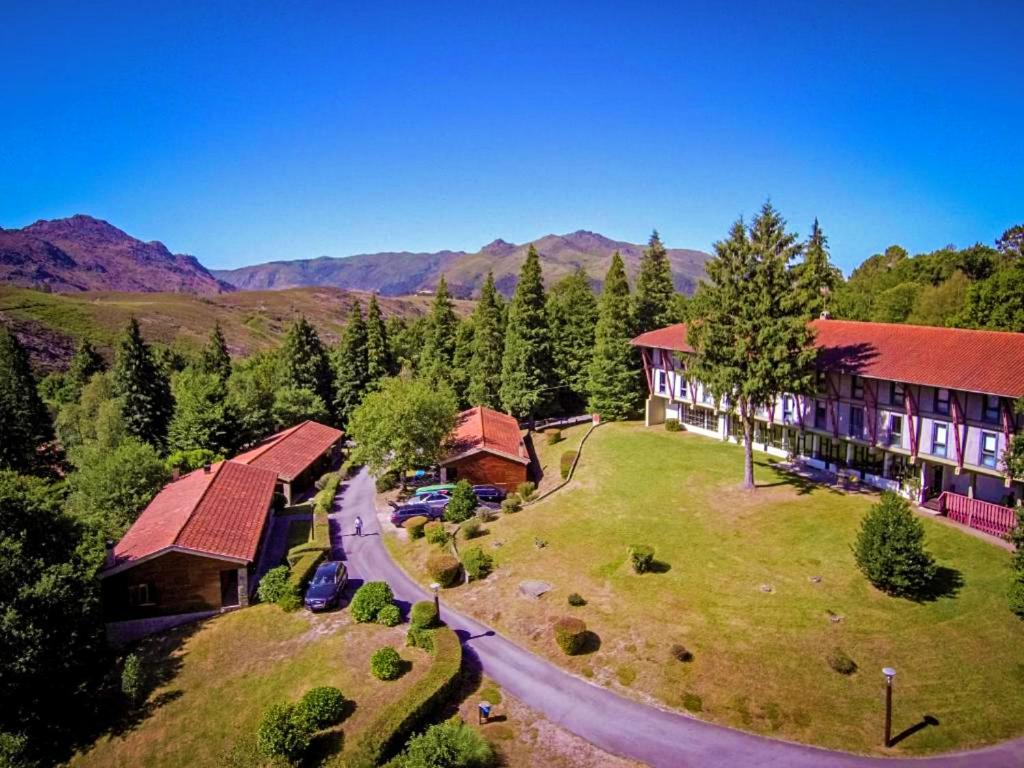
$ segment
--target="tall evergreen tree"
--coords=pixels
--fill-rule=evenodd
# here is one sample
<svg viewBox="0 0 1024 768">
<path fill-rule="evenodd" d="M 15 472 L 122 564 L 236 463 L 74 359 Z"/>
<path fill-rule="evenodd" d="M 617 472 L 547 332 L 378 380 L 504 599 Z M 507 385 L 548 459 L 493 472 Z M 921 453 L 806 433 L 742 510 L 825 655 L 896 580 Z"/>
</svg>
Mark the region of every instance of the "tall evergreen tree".
<svg viewBox="0 0 1024 768">
<path fill-rule="evenodd" d="M 542 413 L 551 400 L 549 387 L 552 364 L 550 339 L 546 310 L 546 300 L 539 257 L 532 244 L 519 276 L 519 281 L 508 309 L 500 393 L 502 405 L 506 411 L 517 417 L 534 416 Z"/>
<path fill-rule="evenodd" d="M 842 281 L 842 272 L 831 263 L 827 243 L 827 238 L 821 230 L 818 220 L 814 219 L 811 234 L 804 248 L 804 261 L 794 267 L 797 283 L 797 290 L 805 307 L 806 317 L 813 319 L 819 317 L 829 306 L 829 300 L 837 287 Z"/>
<path fill-rule="evenodd" d="M 460 321 L 456 335 L 456 343 L 451 370 L 449 378 L 460 409 L 469 406 L 468 391 L 472 369 L 472 361 L 475 330 L 471 317 Z"/>
<path fill-rule="evenodd" d="M 367 308 L 366 325 L 367 373 L 368 381 L 375 383 L 395 372 L 388 333 L 377 298 L 376 294 L 372 294 Z"/>
<path fill-rule="evenodd" d="M 239 445 L 239 423 L 232 408 L 228 402 L 228 392 L 226 384 L 217 372 L 209 372 L 196 368 L 187 368 L 172 379 L 172 387 L 175 403 L 175 410 L 168 429 L 168 446 L 171 451 L 188 451 L 205 449 L 221 455 L 230 455 Z"/>
<path fill-rule="evenodd" d="M 331 412 L 335 399 L 335 386 L 333 369 L 326 349 L 318 333 L 304 317 L 299 317 L 289 328 L 280 352 L 281 374 L 280 386 L 287 388 L 302 389 L 316 395 L 327 408 L 331 418 L 337 418 L 337 414 Z"/>
<path fill-rule="evenodd" d="M 615 420 L 628 418 L 638 407 L 640 396 L 637 351 L 629 342 L 636 334 L 626 271 L 620 255 L 616 250 L 606 277 L 599 305 L 599 315 L 595 331 L 595 342 L 589 372 L 588 389 L 590 410 L 601 415 L 603 419 Z"/>
<path fill-rule="evenodd" d="M 173 401 L 168 379 L 163 370 L 156 362 L 150 348 L 142 338 L 138 323 L 133 316 L 117 344 L 112 379 L 115 395 L 120 399 L 125 426 L 128 433 L 159 449 L 163 447 L 166 439 L 168 426 L 173 410 Z"/>
<path fill-rule="evenodd" d="M 6 468 L 22 471 L 29 469 L 35 464 L 36 448 L 52 435 L 52 427 L 48 413 L 38 393 L 36 381 L 30 367 L 28 354 L 14 335 L 4 327 L 0 325 L 0 469 Z"/>
<path fill-rule="evenodd" d="M 201 372 L 216 375 L 222 382 L 226 383 L 231 374 L 232 366 L 231 359 L 220 324 L 216 322 L 207 344 L 201 352 L 198 367 Z"/>
<path fill-rule="evenodd" d="M 548 297 L 548 314 L 550 326 L 555 375 L 558 383 L 558 399 L 562 413 L 579 413 L 587 401 L 589 388 L 590 366 L 593 357 L 596 325 L 598 318 L 598 304 L 585 271 L 580 267 L 575 272 L 564 278 L 552 287 Z"/>
<path fill-rule="evenodd" d="M 342 424 L 347 423 L 353 410 L 361 402 L 370 382 L 368 363 L 368 330 L 363 314 L 361 304 L 357 299 L 351 311 L 340 342 L 334 353 L 334 362 L 336 381 L 336 389 L 335 410 Z"/>
<path fill-rule="evenodd" d="M 445 276 L 442 273 L 437 286 L 428 322 L 428 332 L 421 360 L 421 368 L 430 379 L 451 382 L 451 369 L 455 352 L 459 320 L 455 313 L 452 299 L 447 287 Z"/>
<path fill-rule="evenodd" d="M 690 370 L 717 399 L 726 399 L 737 411 L 745 435 L 744 488 L 754 489 L 752 448 L 755 411 L 773 402 L 782 392 L 807 392 L 812 386 L 815 356 L 802 302 L 795 292 L 795 275 L 789 264 L 801 251 L 795 235 L 786 232 L 784 220 L 770 204 L 766 203 L 747 231 L 741 218 L 734 224 L 727 239 L 715 244 L 715 256 L 707 262 L 707 280 L 699 287 L 687 338 L 696 351 Z"/>
<path fill-rule="evenodd" d="M 73 399 L 77 399 L 78 395 L 94 374 L 101 372 L 106 368 L 104 360 L 88 340 L 81 340 L 70 363 L 67 375 L 68 384 L 72 387 L 74 395 Z"/>
<path fill-rule="evenodd" d="M 634 313 L 637 331 L 641 333 L 660 328 L 678 321 L 678 310 L 675 299 L 676 295 L 667 251 L 661 241 L 657 231 L 653 231 L 641 260 L 634 298 Z"/>
<path fill-rule="evenodd" d="M 502 378 L 502 361 L 505 340 L 504 303 L 495 286 L 493 274 L 489 272 L 481 290 L 481 296 L 472 316 L 474 330 L 469 383 L 467 398 L 470 405 L 482 405 L 497 409 L 501 404 L 500 392 Z"/>
</svg>

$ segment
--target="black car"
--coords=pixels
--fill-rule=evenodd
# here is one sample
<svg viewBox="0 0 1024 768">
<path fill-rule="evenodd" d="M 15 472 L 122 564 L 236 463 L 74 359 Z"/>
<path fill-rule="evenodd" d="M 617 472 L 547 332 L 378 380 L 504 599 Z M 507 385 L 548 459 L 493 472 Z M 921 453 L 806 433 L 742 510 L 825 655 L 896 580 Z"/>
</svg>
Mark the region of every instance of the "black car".
<svg viewBox="0 0 1024 768">
<path fill-rule="evenodd" d="M 430 520 L 439 520 L 443 517 L 444 511 L 444 507 L 438 507 L 423 503 L 412 503 L 401 505 L 395 505 L 390 519 L 392 524 L 398 527 L 403 526 L 406 521 L 414 517 L 424 517 Z"/>
<path fill-rule="evenodd" d="M 491 485 L 474 485 L 472 489 L 479 502 L 497 504 L 503 501 L 506 497 L 506 493 L 495 486 Z"/>
<path fill-rule="evenodd" d="M 342 592 L 347 582 L 347 571 L 344 563 L 337 561 L 330 561 L 321 564 L 317 569 L 307 588 L 304 600 L 305 606 L 312 611 L 325 610 L 337 606 Z"/>
</svg>

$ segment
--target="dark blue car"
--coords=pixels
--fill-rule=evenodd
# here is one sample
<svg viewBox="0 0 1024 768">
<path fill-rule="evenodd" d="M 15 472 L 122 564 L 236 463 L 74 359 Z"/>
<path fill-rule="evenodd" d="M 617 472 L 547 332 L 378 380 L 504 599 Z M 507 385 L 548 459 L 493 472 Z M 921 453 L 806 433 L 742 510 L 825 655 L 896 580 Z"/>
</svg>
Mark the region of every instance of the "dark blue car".
<svg viewBox="0 0 1024 768">
<path fill-rule="evenodd" d="M 337 606 L 342 592 L 347 582 L 347 571 L 343 562 L 337 561 L 330 561 L 321 564 L 317 569 L 307 588 L 304 600 L 305 606 L 312 611 L 325 610 Z"/>
<path fill-rule="evenodd" d="M 483 503 L 500 504 L 506 497 L 505 492 L 496 486 L 490 485 L 474 485 L 472 489 L 478 500 Z"/>
</svg>

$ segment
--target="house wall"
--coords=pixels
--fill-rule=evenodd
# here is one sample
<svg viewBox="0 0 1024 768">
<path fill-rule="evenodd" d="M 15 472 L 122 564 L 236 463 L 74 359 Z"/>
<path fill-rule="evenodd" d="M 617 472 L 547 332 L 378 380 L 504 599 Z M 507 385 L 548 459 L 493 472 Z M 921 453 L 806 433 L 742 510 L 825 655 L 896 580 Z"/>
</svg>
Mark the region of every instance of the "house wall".
<svg viewBox="0 0 1024 768">
<path fill-rule="evenodd" d="M 122 620 L 219 609 L 224 606 L 221 594 L 221 571 L 239 571 L 240 566 L 231 562 L 177 552 L 170 552 L 106 578 L 102 581 L 104 612 L 108 620 Z M 130 586 L 148 583 L 153 605 L 132 605 L 129 600 Z M 246 566 L 242 566 L 238 584 L 244 590 Z"/>
<path fill-rule="evenodd" d="M 528 479 L 528 467 L 521 463 L 488 453 L 478 453 L 444 465 L 450 481 L 453 476 L 451 471 L 455 470 L 455 479 L 466 479 L 473 484 L 491 484 L 499 487 L 507 492 L 515 490 L 518 485 Z"/>
</svg>

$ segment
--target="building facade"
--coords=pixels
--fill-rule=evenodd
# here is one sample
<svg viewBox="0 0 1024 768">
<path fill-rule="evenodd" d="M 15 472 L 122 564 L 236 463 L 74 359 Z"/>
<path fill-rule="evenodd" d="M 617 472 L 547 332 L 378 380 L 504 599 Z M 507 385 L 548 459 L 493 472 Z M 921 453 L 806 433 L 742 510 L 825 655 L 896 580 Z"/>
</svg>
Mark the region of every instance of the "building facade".
<svg viewBox="0 0 1024 768">
<path fill-rule="evenodd" d="M 1005 533 L 1016 521 L 1011 508 L 1024 498 L 1022 483 L 1008 479 L 1001 456 L 1023 420 L 1014 411 L 1014 402 L 1024 396 L 1024 334 L 820 319 L 811 324 L 819 354 L 814 393 L 786 393 L 755 414 L 754 448 L 883 489 L 893 490 L 982 530 Z M 687 361 L 694 351 L 687 342 L 685 325 L 679 324 L 640 335 L 632 342 L 640 348 L 650 393 L 645 411 L 648 425 L 675 418 L 691 432 L 741 443 L 742 428 L 727 401 L 718 402 L 688 371 Z"/>
<path fill-rule="evenodd" d="M 512 417 L 483 406 L 479 406 L 460 413 L 453 433 L 451 450 L 448 456 L 440 463 L 442 480 L 446 482 L 464 479 L 473 484 L 492 484 L 510 493 L 529 477 L 530 456 L 517 421 Z"/>
</svg>

